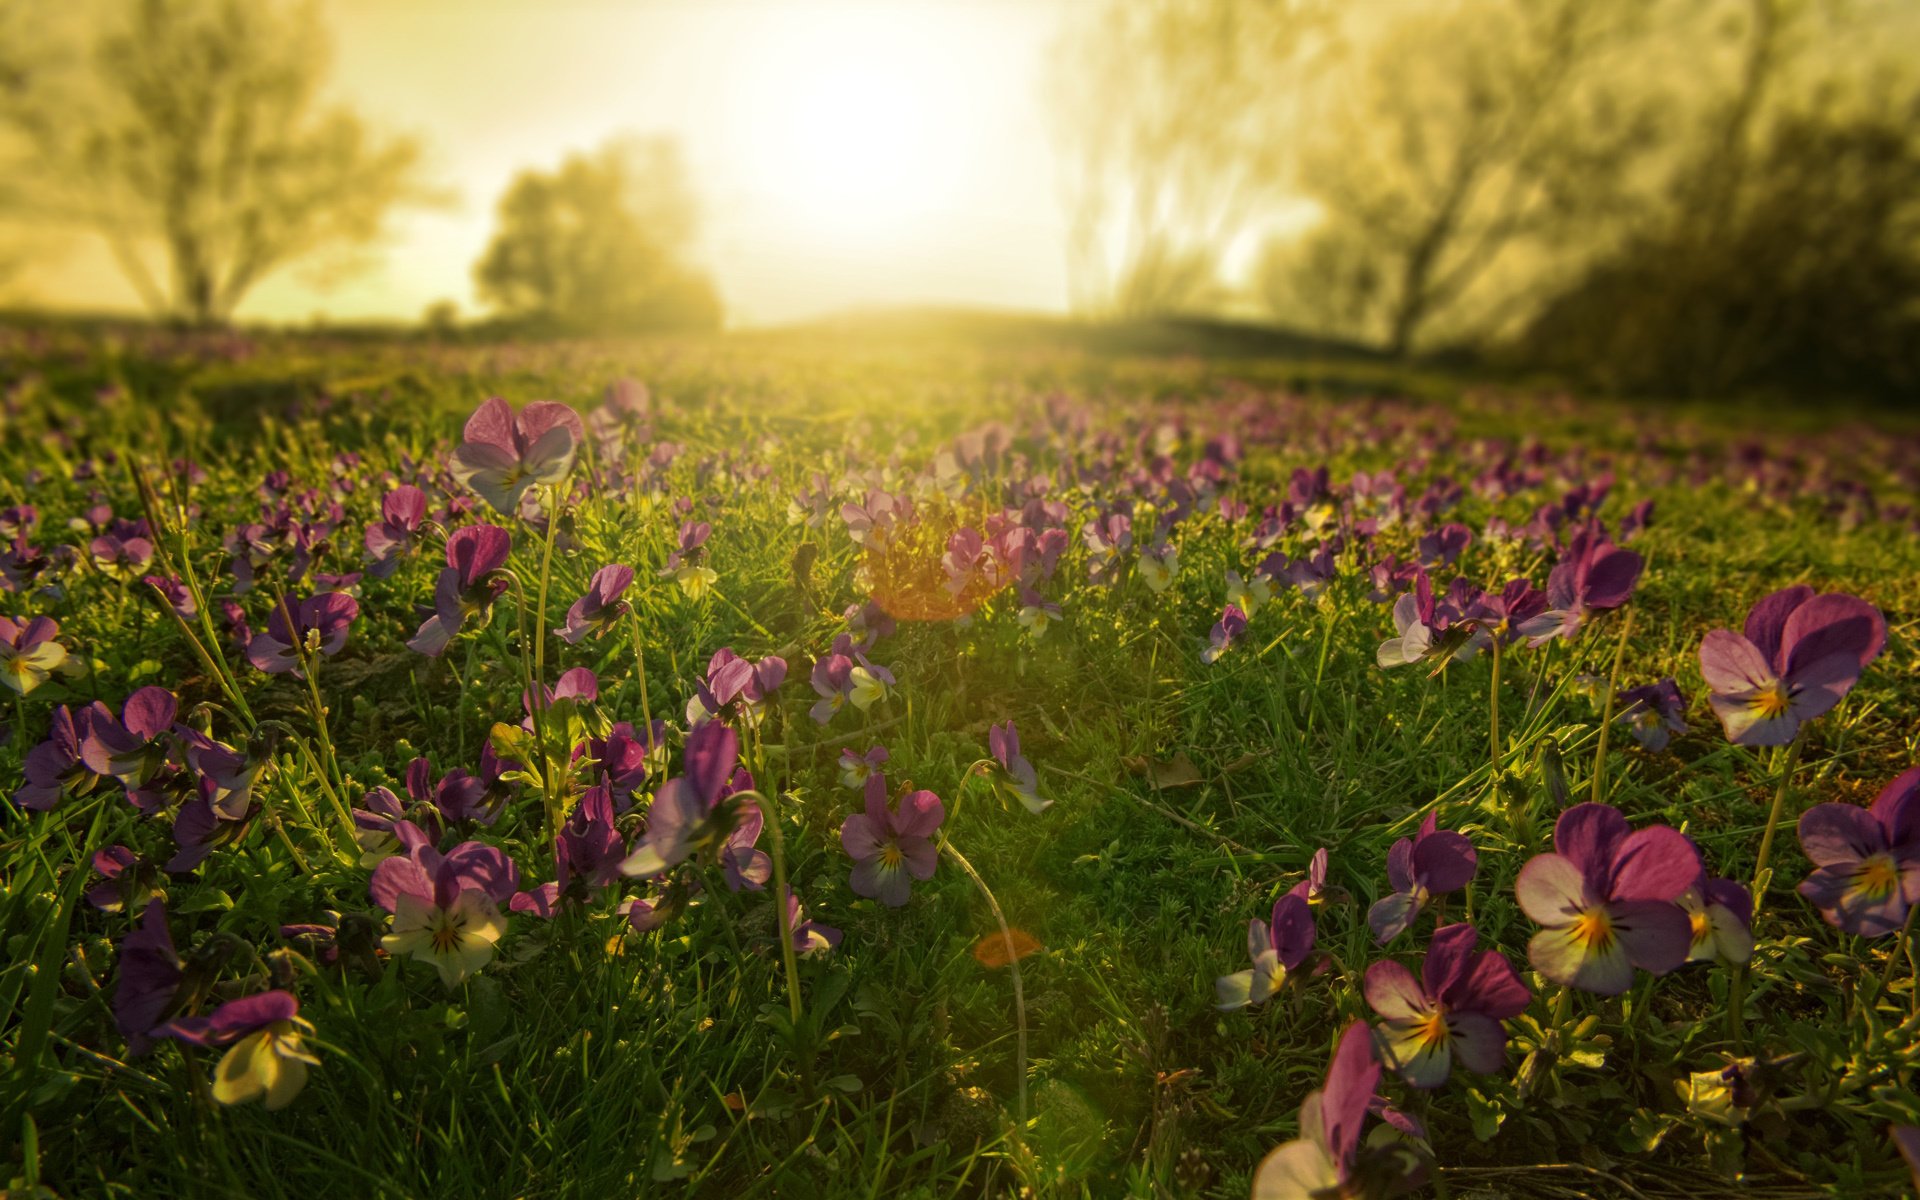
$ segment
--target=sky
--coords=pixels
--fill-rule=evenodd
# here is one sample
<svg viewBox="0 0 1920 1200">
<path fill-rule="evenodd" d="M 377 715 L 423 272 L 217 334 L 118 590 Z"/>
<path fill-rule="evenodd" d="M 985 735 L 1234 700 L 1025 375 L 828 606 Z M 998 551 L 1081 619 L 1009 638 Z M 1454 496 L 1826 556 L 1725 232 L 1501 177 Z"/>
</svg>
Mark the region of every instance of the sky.
<svg viewBox="0 0 1920 1200">
<path fill-rule="evenodd" d="M 429 178 L 457 194 L 451 206 L 400 213 L 373 269 L 327 287 L 295 268 L 268 277 L 240 307 L 241 320 L 412 318 L 443 298 L 476 315 L 470 268 L 489 240 L 495 201 L 518 170 L 555 167 L 566 153 L 592 149 L 618 133 L 679 137 L 705 212 L 700 258 L 714 273 L 732 325 L 772 324 L 869 305 L 950 304 L 1060 311 L 1066 302 L 1060 205 L 1042 98 L 1044 60 L 1066 10 L 1066 0 L 711 0 L 704 3 L 563 0 L 325 0 L 335 42 L 333 93 L 387 129 L 417 135 L 425 143 Z M 88 239 L 70 238 L 24 279 L 34 299 L 69 305 L 136 307 L 103 249 Z"/>
</svg>

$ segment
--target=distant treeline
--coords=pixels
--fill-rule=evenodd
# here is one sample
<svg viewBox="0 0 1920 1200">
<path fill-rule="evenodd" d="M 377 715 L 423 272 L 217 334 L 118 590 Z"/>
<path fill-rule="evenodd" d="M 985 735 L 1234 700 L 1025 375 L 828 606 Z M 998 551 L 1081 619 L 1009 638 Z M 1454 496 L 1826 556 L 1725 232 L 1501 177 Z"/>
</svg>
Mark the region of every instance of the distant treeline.
<svg viewBox="0 0 1920 1200">
<path fill-rule="evenodd" d="M 1700 395 L 1766 389 L 1912 397 L 1920 385 L 1920 56 L 1920 8 L 1887 0 L 1435 0 L 1432 4 L 1340 5 L 1312 0 L 1119 0 L 1086 14 L 1060 48 L 1053 97 L 1060 141 L 1071 162 L 1072 273 L 1078 307 L 1092 315 L 1238 311 L 1404 355 L 1448 350 L 1626 392 Z M 1251 263 L 1229 283 L 1229 264 Z"/>
</svg>

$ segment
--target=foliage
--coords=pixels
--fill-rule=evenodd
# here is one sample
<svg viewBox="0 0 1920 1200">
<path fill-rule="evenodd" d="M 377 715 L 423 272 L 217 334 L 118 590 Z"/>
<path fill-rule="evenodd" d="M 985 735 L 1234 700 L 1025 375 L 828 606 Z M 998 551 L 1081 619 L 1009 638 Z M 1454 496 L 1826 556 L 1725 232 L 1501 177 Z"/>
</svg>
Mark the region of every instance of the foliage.
<svg viewBox="0 0 1920 1200">
<path fill-rule="evenodd" d="M 383 137 L 347 108 L 321 106 L 329 56 L 316 6 L 227 0 L 140 0 L 120 7 L 83 9 L 100 19 L 81 23 L 73 45 L 49 35 L 41 54 L 26 64 L 0 102 L 0 119 L 25 145 L 14 203 L 35 220 L 86 228 L 105 238 L 123 272 L 153 312 L 198 325 L 224 323 L 259 280 L 285 266 L 331 252 L 336 271 L 357 265 L 338 256 L 376 243 L 396 205 L 428 198 L 419 180 L 419 147 L 408 139 Z"/>
<path fill-rule="evenodd" d="M 1846 425 L 1757 436 L 1735 406 L 1638 412 L 1562 397 L 1289 390 L 1300 364 L 1251 364 L 709 339 L 454 346 L 139 334 L 104 343 L 38 330 L 4 336 L 0 580 L 0 675 L 14 704 L 0 758 L 0 1105 L 16 1189 L 71 1195 L 1000 1195 L 1243 1195 L 1274 1148 L 1387 1190 L 1425 1178 L 1454 1195 L 1894 1195 L 1906 1177 L 1884 1131 L 1920 1120 L 1910 942 L 1842 931 L 1792 890 L 1808 869 L 1792 819 L 1817 802 L 1857 827 L 1867 801 L 1913 766 L 1920 561 L 1914 431 Z M 1629 976 L 1620 995 L 1557 987 L 1569 963 L 1527 949 L 1552 931 L 1531 880 L 1574 864 L 1615 917 L 1651 902 L 1621 881 L 1638 848 L 1739 881 L 1755 877 L 1771 804 L 1781 809 L 1743 975 L 1713 960 Z M 1482 1037 L 1417 1087 L 1368 1051 L 1371 1014 L 1409 1045 L 1436 1001 L 1497 1023 L 1501 1070 Z M 1792 751 L 1767 754 L 1724 718 L 1790 684 L 1838 688 L 1846 698 L 1799 723 Z M 1754 690 L 1697 653 L 1710 630 L 1741 630 L 1782 677 Z M 1657 753 L 1624 685 L 1671 679 L 1693 703 Z M 1259 986 L 1231 1013 L 1215 1004 L 1252 949 Z M 174 1027 L 128 1026 L 155 975 Z M 93 759 L 60 761 L 61 709 L 85 728 Z M 1745 621 L 1756 600 L 1850 627 Z M 430 622 L 457 623 L 437 654 L 407 648 Z M 1869 858 L 1907 835 L 1879 816 Z M 1846 672 L 1791 647 L 1847 648 Z M 1316 1091 L 1333 1128 L 1298 1119 Z M 1366 1115 L 1376 1087 L 1397 1125 Z"/>
<path fill-rule="evenodd" d="M 497 231 L 473 273 L 482 298 L 511 319 L 576 330 L 620 331 L 709 329 L 720 322 L 720 301 L 711 281 L 685 261 L 697 231 L 697 207 L 677 144 L 667 138 L 616 140 L 594 153 L 570 155 L 555 172 L 522 171 L 499 201 Z"/>
</svg>

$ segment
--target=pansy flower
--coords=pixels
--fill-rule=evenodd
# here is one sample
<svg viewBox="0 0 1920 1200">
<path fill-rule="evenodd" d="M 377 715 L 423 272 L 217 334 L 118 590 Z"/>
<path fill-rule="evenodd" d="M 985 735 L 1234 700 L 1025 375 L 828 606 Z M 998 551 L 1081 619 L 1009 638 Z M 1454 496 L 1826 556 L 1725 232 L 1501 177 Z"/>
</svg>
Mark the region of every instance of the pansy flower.
<svg viewBox="0 0 1920 1200">
<path fill-rule="evenodd" d="M 1631 830 L 1625 817 L 1609 804 L 1583 803 L 1564 811 L 1555 824 L 1554 851 L 1537 855 L 1524 866 L 1514 887 L 1521 909 L 1542 928 L 1529 942 L 1532 965 L 1552 981 L 1608 996 L 1628 991 L 1636 968 L 1662 975 L 1686 962 L 1693 940 L 1689 916 L 1674 902 L 1700 878 L 1701 866 L 1697 851 L 1683 835 L 1663 825 Z"/>
<path fill-rule="evenodd" d="M 1243 579 L 1237 570 L 1229 569 L 1226 573 L 1226 596 L 1228 605 L 1238 609 L 1248 620 L 1273 598 L 1274 591 L 1272 580 L 1264 571 L 1255 571 L 1250 579 Z"/>
<path fill-rule="evenodd" d="M 1247 629 L 1247 616 L 1238 607 L 1229 603 L 1209 633 L 1208 645 L 1201 653 L 1201 661 L 1206 664 L 1212 664 L 1220 658 Z"/>
<path fill-rule="evenodd" d="M 1413 925 L 1432 898 L 1465 888 L 1477 869 L 1477 853 L 1469 840 L 1459 832 L 1437 829 L 1437 814 L 1429 812 L 1414 837 L 1398 839 L 1388 852 L 1387 863 L 1391 893 L 1371 906 L 1367 920 L 1378 944 L 1385 945 Z"/>
<path fill-rule="evenodd" d="M 446 547 L 446 566 L 439 574 L 435 588 L 433 612 L 407 643 L 409 649 L 433 657 L 439 656 L 469 621 L 484 626 L 490 616 L 492 603 L 510 586 L 503 570 L 511 550 L 511 539 L 507 531 L 497 526 L 482 524 L 460 528 L 449 537 Z"/>
<path fill-rule="evenodd" d="M 1048 600 L 1034 589 L 1023 584 L 1020 589 L 1020 608 L 1016 620 L 1036 642 L 1043 637 L 1051 624 L 1062 618 L 1063 610 L 1058 604 Z"/>
<path fill-rule="evenodd" d="M 171 937 L 163 901 L 156 897 L 148 901 L 138 925 L 122 941 L 118 957 L 118 978 L 113 999 L 115 1021 L 132 1055 L 143 1055 L 153 1046 L 155 1032 L 172 1007 L 183 978 L 183 966 Z"/>
<path fill-rule="evenodd" d="M 394 916 L 392 930 L 380 943 L 393 956 L 412 956 L 434 965 L 446 987 L 453 987 L 490 962 L 494 947 L 507 928 L 497 906 L 511 900 L 518 880 L 517 866 L 501 851 L 478 842 L 464 842 L 443 856 L 423 840 L 412 846 L 408 856 L 388 858 L 376 867 L 369 887 L 372 898 Z"/>
<path fill-rule="evenodd" d="M 1656 753 L 1665 749 L 1673 735 L 1689 733 L 1689 727 L 1685 719 L 1686 701 L 1674 680 L 1670 676 L 1655 683 L 1624 690 L 1616 698 L 1622 709 L 1617 719 L 1627 724 L 1632 735 L 1644 749 Z"/>
<path fill-rule="evenodd" d="M 717 572 L 707 566 L 705 545 L 712 532 L 711 524 L 704 521 L 687 521 L 679 529 L 676 549 L 669 556 L 658 575 L 664 578 L 673 578 L 687 598 L 697 601 L 705 597 L 719 578 Z"/>
<path fill-rule="evenodd" d="M 889 752 L 884 745 L 875 745 L 862 754 L 849 747 L 842 749 L 839 760 L 840 778 L 843 786 L 857 790 L 864 788 L 867 778 L 885 765 L 889 758 Z"/>
<path fill-rule="evenodd" d="M 165 767 L 171 750 L 170 732 L 177 714 L 177 700 L 171 691 L 154 685 L 138 689 L 125 700 L 118 719 L 100 703 L 92 707 L 80 750 L 88 768 L 97 775 L 115 777 L 131 789 L 140 789 Z"/>
<path fill-rule="evenodd" d="M 689 727 L 714 719 L 729 721 L 740 719 L 750 726 L 757 725 L 764 701 L 784 683 L 788 666 L 783 658 L 770 655 L 755 662 L 743 658 L 724 646 L 709 659 L 706 676 L 695 684 L 696 691 L 686 707 Z"/>
<path fill-rule="evenodd" d="M 1275 1148 L 1259 1164 L 1253 1181 L 1252 1200 L 1327 1200 L 1350 1197 L 1382 1200 L 1412 1192 L 1424 1182 L 1428 1164 L 1403 1131 L 1389 1122 L 1363 1141 L 1366 1117 L 1375 1107 L 1375 1091 L 1382 1073 L 1367 1024 L 1355 1020 L 1343 1030 L 1322 1089 L 1309 1094 L 1299 1111 L 1300 1137 Z"/>
<path fill-rule="evenodd" d="M 842 939 L 842 932 L 838 929 L 813 920 L 808 915 L 795 894 L 789 890 L 785 894 L 789 930 L 795 952 L 802 956 L 827 952 L 838 946 Z"/>
<path fill-rule="evenodd" d="M 368 572 L 376 578 L 385 579 L 394 574 L 404 556 L 412 549 L 426 515 L 426 495 L 419 487 L 403 484 L 390 492 L 382 499 L 382 521 L 368 524 L 363 535 L 363 544 L 369 559 Z"/>
<path fill-rule="evenodd" d="M 1920 902 L 1920 766 L 1915 766 L 1888 784 L 1868 808 L 1839 803 L 1816 804 L 1801 817 L 1798 829 L 1803 851 L 1816 868 L 1797 889 L 1820 910 L 1828 923 L 1851 934 L 1876 938 L 1901 929 L 1911 906 Z"/>
<path fill-rule="evenodd" d="M 603 634 L 632 609 L 621 597 L 634 578 L 633 568 L 620 564 L 611 564 L 601 568 L 591 577 L 587 591 L 569 608 L 565 625 L 554 632 L 569 644 L 576 644 L 590 634 Z"/>
<path fill-rule="evenodd" d="M 1417 980 L 1405 966 L 1389 960 L 1376 962 L 1365 973 L 1365 998 L 1384 1022 L 1378 1042 L 1384 1059 L 1413 1087 L 1437 1088 L 1446 1082 L 1455 1061 L 1475 1073 L 1496 1074 L 1504 1070 L 1506 1037 L 1500 1022 L 1523 1013 L 1532 997 L 1506 958 L 1496 950 L 1474 952 L 1478 934 L 1471 924 L 1457 923 L 1435 930 Z"/>
<path fill-rule="evenodd" d="M 1248 928 L 1248 948 L 1253 965 L 1250 969 L 1216 978 L 1216 1008 L 1226 1011 L 1263 1003 L 1280 989 L 1289 975 L 1306 961 L 1315 944 L 1317 932 L 1307 896 L 1290 890 L 1278 899 L 1273 906 L 1270 923 L 1252 918 Z"/>
<path fill-rule="evenodd" d="M 989 735 L 990 751 L 1003 770 L 1008 788 L 1028 811 L 1037 814 L 1045 810 L 1053 801 L 1039 796 L 1037 788 L 1037 771 L 1021 752 L 1018 731 L 1010 719 L 1004 724 L 990 726 Z"/>
<path fill-rule="evenodd" d="M 93 871 L 101 880 L 89 886 L 85 894 L 89 903 L 102 912 L 122 912 L 131 907 L 142 907 L 142 902 L 165 895 L 158 885 L 158 874 L 152 864 L 146 863 L 129 847 L 117 844 L 102 848 L 94 854 L 92 861 Z"/>
<path fill-rule="evenodd" d="M 246 654 L 250 663 L 263 672 L 274 674 L 290 673 L 301 678 L 301 657 L 318 654 L 330 657 L 344 649 L 351 623 L 359 613 L 358 603 L 352 596 L 338 591 L 322 593 L 296 603 L 291 601 L 276 605 L 269 617 L 267 629 L 252 636 L 247 645 Z"/>
<path fill-rule="evenodd" d="M 227 1048 L 215 1070 L 213 1096 L 219 1103 L 231 1105 L 262 1099 L 267 1110 L 278 1110 L 289 1104 L 306 1084 L 309 1065 L 318 1065 L 318 1059 L 302 1047 L 302 1032 L 311 1033 L 312 1025 L 298 1017 L 298 1002 L 291 993 L 278 990 L 224 1003 L 209 1016 L 180 1018 L 168 1023 L 159 1034 L 206 1048 Z"/>
<path fill-rule="evenodd" d="M 1838 704 L 1885 645 L 1886 623 L 1878 609 L 1860 598 L 1840 593 L 1817 595 L 1810 586 L 1798 585 L 1767 595 L 1750 609 L 1742 635 L 1723 629 L 1707 632 L 1699 650 L 1701 668 L 1710 690 L 1709 700 L 1732 743 L 1751 746 L 1785 745 L 1792 741 L 1802 723 L 1826 713 Z"/>
<path fill-rule="evenodd" d="M 725 802 L 733 795 L 728 788 L 738 759 L 739 738 L 731 728 L 716 721 L 695 726 L 687 735 L 683 758 L 683 774 L 663 783 L 647 813 L 646 839 L 619 866 L 623 874 L 650 878 L 699 854 L 711 863 L 738 822 L 740 805 Z"/>
<path fill-rule="evenodd" d="M 557 484 L 568 475 L 585 432 L 580 418 L 568 405 L 547 401 L 532 402 L 515 415 L 505 400 L 495 396 L 480 406 L 465 423 L 462 443 L 454 449 L 449 464 L 456 479 L 480 495 L 496 511 L 508 517 L 518 512 L 523 494 L 534 485 Z"/>
<path fill-rule="evenodd" d="M 83 752 L 96 713 L 105 713 L 104 705 L 82 708 L 77 717 L 65 705 L 54 710 L 48 738 L 27 753 L 22 767 L 23 783 L 14 795 L 14 802 L 28 811 L 45 811 L 54 808 L 65 798 L 88 793 L 100 777 L 87 763 Z"/>
<path fill-rule="evenodd" d="M 546 919 L 556 915 L 564 898 L 581 898 L 615 883 L 621 878 L 619 868 L 628 851 L 616 825 L 610 787 L 604 783 L 587 789 L 554 839 L 555 880 L 526 892 L 515 893 L 508 904 L 512 912 L 529 912 Z"/>
<path fill-rule="evenodd" d="M 876 772 L 866 780 L 864 812 L 848 815 L 841 829 L 841 844 L 854 863 L 849 885 L 857 895 L 876 898 L 892 908 L 906 905 L 912 880 L 931 879 L 937 865 L 938 850 L 932 838 L 946 816 L 940 799 L 932 791 L 918 790 L 901 795 L 896 808 L 888 806 L 886 775 Z"/>
<path fill-rule="evenodd" d="M 59 632 L 57 622 L 45 615 L 25 620 L 0 616 L 0 683 L 18 694 L 27 694 L 46 681 L 67 661 L 67 649 L 54 639 Z"/>
<path fill-rule="evenodd" d="M 1645 564 L 1640 554 L 1615 546 L 1600 528 L 1583 528 L 1571 538 L 1559 562 L 1549 574 L 1547 588 L 1548 610 L 1518 626 L 1534 648 L 1556 638 L 1572 639 L 1595 614 L 1617 608 L 1629 600 Z"/>
<path fill-rule="evenodd" d="M 1695 883 L 1676 902 L 1689 918 L 1691 932 L 1691 943 L 1687 962 L 1717 961 L 1736 966 L 1746 964 L 1752 957 L 1754 942 L 1751 930 L 1753 901 L 1747 888 L 1731 880 L 1706 876 L 1704 868 Z"/>
</svg>

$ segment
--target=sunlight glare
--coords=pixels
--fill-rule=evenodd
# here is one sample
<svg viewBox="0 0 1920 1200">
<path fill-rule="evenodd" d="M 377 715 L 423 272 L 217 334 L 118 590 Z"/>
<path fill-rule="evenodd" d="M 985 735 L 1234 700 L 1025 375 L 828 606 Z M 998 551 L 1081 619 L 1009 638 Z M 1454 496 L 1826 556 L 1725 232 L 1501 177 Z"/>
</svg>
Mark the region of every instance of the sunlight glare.
<svg viewBox="0 0 1920 1200">
<path fill-rule="evenodd" d="M 736 91 L 730 166 L 749 193 L 775 201 L 792 224 L 819 238 L 885 237 L 924 229 L 956 201 L 979 136 L 970 120 L 969 90 L 991 73 L 991 49 L 974 30 L 950 31 L 950 9 L 905 7 L 819 8 L 761 23 L 754 29 Z"/>
</svg>

